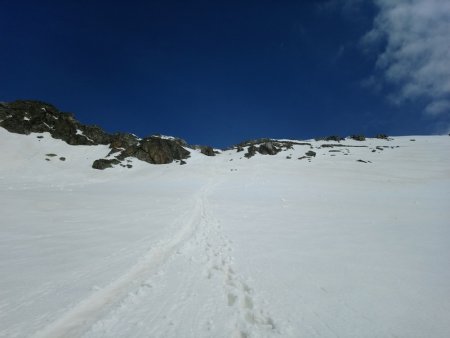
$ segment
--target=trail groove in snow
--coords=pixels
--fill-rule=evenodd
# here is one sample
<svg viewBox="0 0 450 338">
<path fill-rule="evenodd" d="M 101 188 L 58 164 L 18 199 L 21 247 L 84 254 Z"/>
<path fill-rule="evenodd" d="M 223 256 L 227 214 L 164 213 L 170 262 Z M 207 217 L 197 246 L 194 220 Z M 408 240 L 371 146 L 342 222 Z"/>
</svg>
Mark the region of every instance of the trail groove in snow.
<svg viewBox="0 0 450 338">
<path fill-rule="evenodd" d="M 70 337 L 90 338 L 135 337 L 229 338 L 234 337 L 450 337 L 450 270 L 444 268 L 449 262 L 449 239 L 450 159 L 448 155 L 449 136 L 400 137 L 389 140 L 366 140 L 368 148 L 335 149 L 331 152 L 319 142 L 311 141 L 317 154 L 311 161 L 299 160 L 309 148 L 298 146 L 273 156 L 256 155 L 250 159 L 232 149 L 212 158 L 193 151 L 187 165 L 150 166 L 135 160 L 132 170 L 119 167 L 99 173 L 91 169 L 92 161 L 110 152 L 108 146 L 73 147 L 53 138 L 9 134 L 0 127 L 0 200 L 2 207 L 0 251 L 0 337 L 12 337 Z M 67 161 L 44 161 L 49 152 L 66 156 Z"/>
<path fill-rule="evenodd" d="M 225 238 L 221 230 L 220 222 L 211 215 L 208 209 L 206 208 L 202 217 L 204 225 L 201 229 L 204 231 L 204 246 L 207 259 L 207 278 L 212 279 L 213 275 L 218 274 L 223 281 L 223 291 L 226 296 L 227 306 L 231 307 L 234 314 L 234 329 L 232 333 L 232 337 L 249 337 L 255 330 L 266 333 L 277 333 L 274 321 L 264 310 L 259 308 L 255 302 L 253 290 L 236 271 L 232 267 L 233 262 L 231 242 Z"/>
<path fill-rule="evenodd" d="M 279 335 L 278 328 L 266 310 L 261 308 L 253 290 L 245 280 L 233 267 L 232 244 L 224 235 L 220 221 L 211 213 L 208 198 L 213 186 L 209 184 L 203 191 L 197 204 L 195 232 L 180 243 L 175 252 L 164 264 L 124 298 L 115 308 L 94 324 L 84 337 L 91 338 L 118 336 L 139 337 L 144 335 L 154 337 L 197 337 L 202 336 L 227 337 L 268 337 Z M 186 325 L 191 328 L 186 331 Z"/>
<path fill-rule="evenodd" d="M 178 247 L 194 233 L 202 212 L 203 195 L 207 187 L 205 187 L 196 198 L 194 209 L 188 212 L 179 219 L 186 224 L 170 239 L 160 243 L 149 251 L 143 258 L 126 273 L 104 288 L 97 291 L 88 298 L 82 301 L 72 309 L 55 322 L 51 323 L 41 331 L 36 333 L 35 338 L 79 337 L 85 332 L 103 315 L 109 311 L 134 288 L 147 278 L 149 274 L 166 261 L 171 255 L 175 253 Z"/>
</svg>

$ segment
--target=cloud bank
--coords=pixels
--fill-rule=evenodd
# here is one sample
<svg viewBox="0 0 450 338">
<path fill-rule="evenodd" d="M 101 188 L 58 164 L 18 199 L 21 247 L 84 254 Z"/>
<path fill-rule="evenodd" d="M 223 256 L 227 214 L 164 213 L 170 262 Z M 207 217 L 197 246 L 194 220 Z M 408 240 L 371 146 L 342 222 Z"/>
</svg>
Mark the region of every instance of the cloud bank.
<svg viewBox="0 0 450 338">
<path fill-rule="evenodd" d="M 363 38 L 364 46 L 372 48 L 377 46 L 382 48 L 377 56 L 376 64 L 377 76 L 369 82 L 383 81 L 381 83 L 392 85 L 394 92 L 390 95 L 390 99 L 397 103 L 421 101 L 426 102 L 425 113 L 442 117 L 450 115 L 450 0 L 373 0 L 379 11 L 374 20 L 373 28 Z"/>
</svg>

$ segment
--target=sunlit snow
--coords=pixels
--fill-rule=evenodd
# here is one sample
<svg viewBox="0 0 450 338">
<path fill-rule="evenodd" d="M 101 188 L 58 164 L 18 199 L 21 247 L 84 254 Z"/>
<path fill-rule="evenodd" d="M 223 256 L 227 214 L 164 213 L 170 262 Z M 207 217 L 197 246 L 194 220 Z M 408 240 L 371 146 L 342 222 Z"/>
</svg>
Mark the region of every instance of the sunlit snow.
<svg viewBox="0 0 450 338">
<path fill-rule="evenodd" d="M 133 159 L 133 168 L 116 167 L 102 171 L 91 169 L 92 162 L 109 154 L 108 146 L 71 146 L 47 134 L 16 135 L 0 129 L 0 277 L 0 337 L 370 337 L 450 337 L 450 175 L 449 136 L 395 137 L 391 140 L 341 141 L 346 145 L 364 145 L 368 147 L 347 147 L 330 153 L 330 148 L 318 148 L 324 141 L 309 141 L 317 155 L 311 161 L 300 159 L 311 148 L 304 144 L 273 156 L 257 154 L 249 160 L 234 149 L 209 158 L 193 150 L 186 164 L 152 165 Z"/>
</svg>

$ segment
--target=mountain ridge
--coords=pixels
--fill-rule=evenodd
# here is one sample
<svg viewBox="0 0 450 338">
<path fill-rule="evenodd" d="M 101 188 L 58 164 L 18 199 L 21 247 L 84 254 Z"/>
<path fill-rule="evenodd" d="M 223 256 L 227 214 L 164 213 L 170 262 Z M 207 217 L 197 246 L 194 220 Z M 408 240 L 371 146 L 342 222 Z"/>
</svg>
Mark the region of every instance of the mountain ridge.
<svg viewBox="0 0 450 338">
<path fill-rule="evenodd" d="M 128 133 L 108 133 L 98 126 L 83 124 L 76 119 L 73 113 L 62 112 L 52 104 L 36 100 L 17 100 L 12 102 L 0 102 L 0 126 L 13 133 L 28 135 L 32 133 L 43 133 L 48 132 L 52 138 L 61 140 L 70 145 L 108 145 L 110 149 L 109 153 L 102 158 L 96 159 L 92 164 L 92 168 L 101 170 L 119 165 L 130 168 L 129 159 L 134 158 L 152 164 L 166 164 L 176 162 L 184 165 L 193 151 L 198 151 L 205 156 L 214 156 L 222 151 L 209 146 L 191 145 L 181 138 L 157 134 L 141 138 L 134 134 Z M 257 154 L 266 155 L 275 155 L 283 151 L 292 150 L 294 145 L 303 146 L 309 146 L 310 150 L 297 159 L 310 159 L 317 155 L 311 142 L 303 142 L 296 140 L 262 138 L 241 142 L 224 150 L 246 151 L 244 157 L 249 159 Z M 356 134 L 345 138 L 335 135 L 326 137 L 316 138 L 315 141 L 322 141 L 326 143 L 320 146 L 326 148 L 343 147 L 369 147 L 365 145 L 345 145 L 341 142 L 348 139 L 354 141 L 363 142 L 367 139 L 364 135 Z M 391 140 L 386 134 L 378 134 L 374 138 L 386 141 Z M 376 148 L 370 151 L 377 152 Z"/>
</svg>

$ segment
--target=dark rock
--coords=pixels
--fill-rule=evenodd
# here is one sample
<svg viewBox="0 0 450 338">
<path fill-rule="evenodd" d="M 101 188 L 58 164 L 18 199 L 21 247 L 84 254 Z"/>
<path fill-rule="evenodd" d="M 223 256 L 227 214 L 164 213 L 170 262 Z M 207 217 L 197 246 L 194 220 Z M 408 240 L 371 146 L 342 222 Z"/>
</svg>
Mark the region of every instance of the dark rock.
<svg viewBox="0 0 450 338">
<path fill-rule="evenodd" d="M 190 152 L 183 148 L 180 143 L 174 140 L 161 138 L 153 136 L 142 140 L 137 144 L 129 147 L 121 151 L 120 155 L 116 156 L 118 159 L 122 160 L 128 157 L 135 157 L 143 161 L 154 164 L 165 164 L 173 162 L 175 160 L 180 160 L 188 158 L 190 156 Z"/>
<path fill-rule="evenodd" d="M 305 153 L 306 156 L 311 157 L 315 157 L 316 156 L 316 152 L 312 151 L 309 151 Z"/>
<path fill-rule="evenodd" d="M 410 141 L 417 141 L 414 139 L 410 139 Z"/>
<path fill-rule="evenodd" d="M 213 148 L 208 146 L 201 146 L 200 149 L 201 149 L 201 153 L 207 156 L 214 156 L 216 155 Z"/>
<path fill-rule="evenodd" d="M 321 148 L 329 148 L 340 147 L 351 148 L 349 147 L 358 148 L 366 148 L 369 146 L 365 145 L 354 145 L 336 144 L 323 144 L 322 143 Z"/>
<path fill-rule="evenodd" d="M 117 154 L 115 160 L 100 159 L 92 164 L 95 169 L 104 169 L 127 157 L 135 157 L 146 162 L 157 164 L 170 163 L 176 159 L 181 160 L 189 157 L 190 152 L 183 148 L 188 146 L 184 140 L 176 138 L 167 138 L 152 136 L 141 140 L 134 135 L 128 133 L 108 134 L 98 127 L 80 124 L 71 113 L 60 112 L 56 107 L 41 101 L 20 100 L 9 103 L 0 103 L 0 125 L 11 132 L 24 134 L 49 132 L 53 138 L 60 139 L 71 145 L 87 145 L 110 144 L 111 152 L 107 155 Z M 204 147 L 203 152 L 210 156 L 215 156 L 214 150 L 210 147 Z"/>
<path fill-rule="evenodd" d="M 266 142 L 262 144 L 261 144 L 258 149 L 257 149 L 260 154 L 267 155 L 274 155 L 281 151 L 282 150 L 278 148 L 271 142 Z"/>
<path fill-rule="evenodd" d="M 79 135 L 86 138 L 94 144 L 103 144 L 105 145 L 111 142 L 111 135 L 110 135 L 103 131 L 100 127 L 96 126 L 90 126 L 86 125 L 78 124 L 78 128 L 82 131 L 83 135 Z"/>
<path fill-rule="evenodd" d="M 328 148 L 341 147 L 345 147 L 345 145 L 341 144 L 323 144 L 322 143 L 321 148 Z"/>
<path fill-rule="evenodd" d="M 254 145 L 250 145 L 252 146 L 249 146 L 246 154 L 244 154 L 244 157 L 248 158 L 248 159 L 252 157 L 256 154 L 257 150 L 257 149 Z"/>
<path fill-rule="evenodd" d="M 280 148 L 291 149 L 293 148 L 293 145 L 305 145 L 312 146 L 311 143 L 302 142 L 290 141 L 279 141 L 267 138 L 259 138 L 261 139 L 250 140 L 242 142 L 235 146 L 238 150 L 239 151 L 237 152 L 245 150 L 242 148 L 245 147 L 253 145 L 261 145 L 265 143 L 271 143 L 275 146 Z"/>
<path fill-rule="evenodd" d="M 316 138 L 315 141 L 330 141 L 341 142 L 339 141 L 343 140 L 345 139 L 341 137 L 336 135 L 332 135 L 332 136 Z"/>
<path fill-rule="evenodd" d="M 240 146 L 237 146 L 237 152 L 241 152 L 244 151 L 244 148 Z"/>
<path fill-rule="evenodd" d="M 127 133 L 116 133 L 110 137 L 110 148 L 115 149 L 127 148 L 135 145 L 139 142 L 137 137 L 135 135 Z"/>
<path fill-rule="evenodd" d="M 183 160 L 181 160 L 180 163 L 180 165 L 184 165 L 188 163 Z"/>
<path fill-rule="evenodd" d="M 238 144 L 237 146 L 238 148 L 241 147 L 241 148 L 244 147 L 261 144 L 265 142 L 269 142 L 273 140 L 266 138 L 259 138 L 261 139 L 249 140 L 245 141 Z"/>
<path fill-rule="evenodd" d="M 100 170 L 104 170 L 104 169 L 113 167 L 113 165 L 120 164 L 120 161 L 116 159 L 98 159 L 93 162 L 92 168 Z"/>
<path fill-rule="evenodd" d="M 385 134 L 377 134 L 375 137 L 375 138 L 380 139 L 388 140 L 388 136 Z"/>
<path fill-rule="evenodd" d="M 42 139 L 44 137 L 42 136 L 37 136 L 38 139 Z"/>
<path fill-rule="evenodd" d="M 357 162 L 366 163 L 368 162 L 360 159 L 358 159 Z"/>
<path fill-rule="evenodd" d="M 365 141 L 366 139 L 364 135 L 351 135 L 350 138 L 357 141 Z"/>
<path fill-rule="evenodd" d="M 126 167 L 130 169 L 130 168 L 134 167 L 130 164 L 127 164 Z"/>
<path fill-rule="evenodd" d="M 60 112 L 56 107 L 47 103 L 39 101 L 23 100 L 19 100 L 10 103 L 6 103 L 0 106 L 0 116 L 4 117 L 0 125 L 9 131 L 15 133 L 24 134 L 49 132 L 53 138 L 60 139 L 71 145 L 83 145 L 108 144 L 111 137 L 96 126 L 85 126 L 76 121 L 72 114 Z"/>
<path fill-rule="evenodd" d="M 57 155 L 53 153 L 48 153 L 50 154 L 46 154 L 46 156 L 51 157 L 56 157 Z"/>
<path fill-rule="evenodd" d="M 67 159 L 65 157 L 61 157 L 59 158 L 61 161 L 65 161 Z"/>
</svg>

